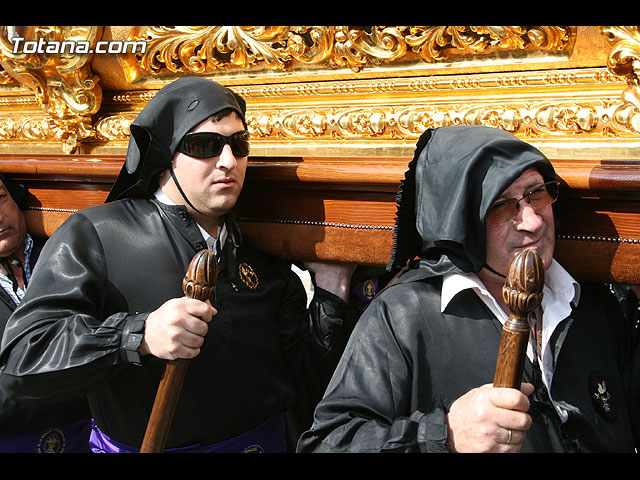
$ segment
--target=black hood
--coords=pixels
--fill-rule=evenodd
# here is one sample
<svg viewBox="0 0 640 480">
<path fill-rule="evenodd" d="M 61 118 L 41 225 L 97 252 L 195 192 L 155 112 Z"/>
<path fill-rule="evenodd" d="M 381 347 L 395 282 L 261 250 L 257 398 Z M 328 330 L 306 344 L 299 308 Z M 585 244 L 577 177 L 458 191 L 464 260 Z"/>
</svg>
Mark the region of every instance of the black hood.
<svg viewBox="0 0 640 480">
<path fill-rule="evenodd" d="M 454 126 L 427 130 L 420 138 L 399 192 L 393 250 L 387 268 L 391 270 L 403 267 L 418 256 L 412 268 L 420 268 L 420 277 L 438 276 L 448 273 L 467 273 L 480 271 L 485 264 L 485 216 L 492 203 L 528 168 L 536 168 L 546 181 L 556 180 L 556 174 L 550 162 L 540 151 L 509 133 L 496 128 L 480 126 Z"/>
<path fill-rule="evenodd" d="M 9 176 L 2 172 L 0 172 L 0 179 L 7 189 L 9 193 L 15 202 L 22 211 L 26 208 L 26 197 L 27 191 L 26 187 L 22 184 L 16 181 L 12 180 Z"/>
<path fill-rule="evenodd" d="M 185 134 L 210 117 L 223 110 L 229 108 L 237 112 L 244 123 L 246 107 L 245 101 L 231 90 L 215 82 L 200 77 L 189 77 L 179 79 L 160 89 L 133 121 L 130 128 L 131 134 L 125 162 L 111 190 L 106 202 L 124 198 L 148 198 L 157 190 L 159 174 L 169 168 L 179 143 Z"/>
</svg>

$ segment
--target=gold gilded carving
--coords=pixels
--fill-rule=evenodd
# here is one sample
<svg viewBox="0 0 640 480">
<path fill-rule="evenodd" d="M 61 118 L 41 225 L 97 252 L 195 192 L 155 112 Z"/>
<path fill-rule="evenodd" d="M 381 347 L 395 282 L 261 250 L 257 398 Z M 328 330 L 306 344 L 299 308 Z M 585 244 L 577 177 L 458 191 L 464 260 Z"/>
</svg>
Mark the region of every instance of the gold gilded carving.
<svg viewBox="0 0 640 480">
<path fill-rule="evenodd" d="M 106 117 L 98 121 L 96 125 L 96 135 L 98 139 L 110 141 L 128 141 L 130 129 L 129 129 L 130 125 L 134 118 L 134 116 L 128 117 L 124 115 L 116 115 L 112 116 Z"/>
<path fill-rule="evenodd" d="M 618 103 L 594 102 L 585 101 L 578 103 L 559 103 L 551 102 L 481 105 L 465 104 L 434 106 L 400 106 L 381 108 L 323 108 L 311 107 L 307 110 L 272 110 L 254 111 L 247 114 L 248 127 L 254 139 L 276 139 L 299 140 L 312 138 L 321 140 L 381 138 L 397 140 L 414 140 L 427 128 L 454 125 L 482 125 L 500 128 L 515 134 L 530 137 L 537 137 L 553 135 L 622 135 L 626 133 L 617 128 L 612 120 Z"/>
<path fill-rule="evenodd" d="M 1 64 L 0 65 L 0 85 L 5 85 L 15 83 L 15 80 L 9 75 L 7 71 L 4 70 Z"/>
<path fill-rule="evenodd" d="M 58 140 L 64 134 L 57 127 L 56 123 L 49 118 L 23 117 L 18 118 L 0 119 L 0 139 L 7 140 L 30 140 L 47 141 Z"/>
<path fill-rule="evenodd" d="M 492 106 L 486 106 L 482 107 L 469 109 L 464 116 L 464 124 L 469 125 L 481 125 L 494 127 L 503 129 L 512 133 L 516 133 L 520 128 L 522 124 L 522 118 L 518 108 L 507 108 Z"/>
<path fill-rule="evenodd" d="M 100 107 L 102 92 L 98 82 L 98 77 L 92 73 L 89 62 L 92 54 L 88 51 L 70 53 L 58 48 L 50 49 L 50 45 L 60 47 L 65 41 L 77 44 L 84 41 L 91 49 L 102 33 L 102 26 L 44 26 L 42 27 L 18 27 L 18 33 L 24 42 L 37 40 L 39 47 L 29 54 L 16 49 L 8 37 L 0 37 L 0 62 L 7 73 L 15 80 L 34 91 L 38 103 L 49 115 L 45 125 L 42 121 L 34 123 L 30 121 L 23 124 L 19 129 L 25 138 L 48 138 L 52 135 L 58 140 L 62 141 L 64 152 L 72 152 L 79 141 L 92 135 L 91 117 Z"/>
<path fill-rule="evenodd" d="M 620 114 L 620 103 L 613 98 L 609 101 L 598 99 L 593 101 L 586 98 L 578 102 L 534 101 L 476 105 L 467 101 L 459 103 L 447 102 L 440 105 L 424 104 L 381 106 L 375 108 L 357 107 L 323 107 L 312 105 L 305 107 L 284 106 L 277 109 L 253 108 L 247 112 L 247 123 L 256 147 L 262 141 L 287 140 L 305 142 L 312 140 L 332 141 L 337 140 L 377 139 L 413 142 L 426 128 L 456 125 L 483 125 L 496 127 L 524 137 L 587 136 L 624 136 L 630 133 L 618 127 L 615 116 Z M 95 123 L 97 139 L 109 141 L 127 141 L 129 133 L 129 126 L 136 114 L 106 115 Z M 45 136 L 43 120 L 21 123 L 9 121 L 0 122 L 0 138 L 6 138 L 13 132 L 32 138 Z M 141 98 L 131 96 L 130 101 L 136 104 Z M 118 101 L 125 101 L 123 96 Z"/>
<path fill-rule="evenodd" d="M 584 133 L 588 133 L 592 131 L 596 128 L 598 121 L 598 115 L 595 107 L 590 105 L 568 104 L 561 104 L 542 107 L 536 112 L 536 123 L 539 128 L 548 132 L 567 133 L 571 134 Z"/>
<path fill-rule="evenodd" d="M 397 59 L 406 53 L 407 45 L 398 27 L 372 27 L 368 30 L 341 26 L 213 26 L 201 27 L 189 26 L 175 27 L 152 26 L 134 30 L 131 38 L 147 40 L 147 50 L 141 61 L 142 69 L 155 74 L 188 72 L 201 74 L 232 67 L 247 69 L 259 65 L 265 65 L 271 68 L 281 70 L 288 68 L 294 60 L 301 63 L 328 66 L 344 66 L 357 70 L 367 64 Z"/>
<path fill-rule="evenodd" d="M 429 127 L 469 124 L 491 125 L 534 140 L 540 146 L 571 154 L 577 144 L 598 153 L 637 155 L 627 149 L 640 133 L 640 101 L 637 72 L 640 55 L 638 27 L 486 26 L 190 26 L 106 27 L 16 27 L 27 40 L 40 36 L 48 40 L 83 39 L 92 44 L 100 40 L 142 40 L 146 48 L 127 57 L 133 63 L 122 66 L 122 56 L 82 54 L 68 56 L 51 53 L 15 54 L 5 40 L 0 46 L 0 140 L 12 150 L 58 149 L 60 140 L 66 152 L 86 153 L 102 151 L 125 152 L 131 121 L 158 89 L 179 75 L 205 75 L 231 87 L 248 100 L 247 119 L 256 155 L 283 156 L 302 154 L 369 156 L 379 146 L 384 155 L 411 155 L 417 137 Z M 24 93 L 28 86 L 35 94 Z"/>
<path fill-rule="evenodd" d="M 296 61 L 303 64 L 333 68 L 345 67 L 357 72 L 368 66 L 417 57 L 426 63 L 446 60 L 450 55 L 481 54 L 496 51 L 516 51 L 527 50 L 560 51 L 569 45 L 570 27 L 552 26 L 425 26 L 371 26 L 367 27 L 339 26 L 185 26 L 176 27 L 149 26 L 134 29 L 130 38 L 147 41 L 147 49 L 141 60 L 141 68 L 152 74 L 177 73 L 191 73 L 202 74 L 237 67 L 245 69 L 264 66 L 279 70 L 289 69 Z"/>
<path fill-rule="evenodd" d="M 549 51 L 559 51 L 567 46 L 569 39 L 569 27 L 551 26 L 538 26 L 534 27 L 516 26 L 430 26 L 426 27 L 409 27 L 410 34 L 406 36 L 407 44 L 420 53 L 420 57 L 426 61 L 445 61 L 450 54 L 482 53 L 492 50 L 520 50 L 529 49 Z"/>
<path fill-rule="evenodd" d="M 429 128 L 434 128 L 453 125 L 454 123 L 449 112 L 445 111 L 439 111 L 434 108 L 427 108 L 423 109 L 414 109 L 401 111 L 397 116 L 397 120 L 393 122 L 397 129 L 397 133 L 393 137 L 400 138 L 416 138 L 424 131 Z"/>
<path fill-rule="evenodd" d="M 381 135 L 386 131 L 388 127 L 392 127 L 394 122 L 390 122 L 383 111 L 368 109 L 355 109 L 357 110 L 348 111 L 338 117 L 336 122 L 344 136 L 363 137 L 375 137 Z"/>
<path fill-rule="evenodd" d="M 615 111 L 614 120 L 618 126 L 640 134 L 640 81 L 638 77 L 640 70 L 640 31 L 638 26 L 606 26 L 601 29 L 613 46 L 608 59 L 608 67 L 614 74 L 624 77 L 627 83 L 627 87 L 622 94 L 623 105 Z"/>
</svg>

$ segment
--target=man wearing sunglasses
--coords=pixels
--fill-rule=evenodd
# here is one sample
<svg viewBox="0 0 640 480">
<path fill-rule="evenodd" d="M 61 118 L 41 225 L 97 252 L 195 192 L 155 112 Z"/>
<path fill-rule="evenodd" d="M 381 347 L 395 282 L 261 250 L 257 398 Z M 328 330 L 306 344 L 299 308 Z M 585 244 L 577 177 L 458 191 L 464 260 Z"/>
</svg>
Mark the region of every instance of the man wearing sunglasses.
<svg viewBox="0 0 640 480">
<path fill-rule="evenodd" d="M 316 408 L 313 427 L 301 437 L 297 450 L 325 452 L 633 452 L 640 438 L 638 356 L 634 334 L 605 285 L 579 285 L 553 257 L 555 233 L 554 203 L 558 196 L 558 184 L 552 165 L 541 152 L 505 131 L 489 127 L 463 126 L 427 130 L 420 139 L 400 190 L 394 248 L 389 266 L 403 269 L 373 301 L 358 322 L 323 399 Z M 526 358 L 521 389 L 492 388 L 501 333 L 509 312 L 501 294 L 510 261 L 518 251 L 536 248 L 545 266 L 545 286 L 541 308 L 536 312 Z"/>
<path fill-rule="evenodd" d="M 181 358 L 191 359 L 167 440 L 166 452 L 277 452 L 286 450 L 284 413 L 310 411 L 321 395 L 350 332 L 342 317 L 343 302 L 339 297 L 349 279 L 349 269 L 332 285 L 316 274 L 316 295 L 306 311 L 307 294 L 289 262 L 264 254 L 244 240 L 230 212 L 242 189 L 249 151 L 244 100 L 228 88 L 202 78 L 182 78 L 162 88 L 133 121 L 126 160 L 105 204 L 75 213 L 49 239 L 32 279 L 22 308 L 18 308 L 6 327 L 0 359 L 2 387 L 17 400 L 46 402 L 86 393 L 94 420 L 90 448 L 96 452 L 138 452 L 166 361 Z M 207 247 L 218 256 L 218 277 L 211 304 L 184 297 L 181 284 L 194 253 Z M 310 425 L 310 418 L 295 418 L 299 428 Z"/>
</svg>

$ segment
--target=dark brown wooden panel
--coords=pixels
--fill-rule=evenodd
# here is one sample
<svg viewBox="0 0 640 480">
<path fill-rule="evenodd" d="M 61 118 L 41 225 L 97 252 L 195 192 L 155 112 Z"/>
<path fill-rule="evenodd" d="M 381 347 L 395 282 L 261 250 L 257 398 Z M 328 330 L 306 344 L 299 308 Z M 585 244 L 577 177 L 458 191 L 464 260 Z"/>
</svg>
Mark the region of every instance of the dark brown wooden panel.
<svg viewBox="0 0 640 480">
<path fill-rule="evenodd" d="M 396 193 L 409 159 L 387 158 L 373 160 L 348 158 L 257 158 L 250 161 L 244 189 L 236 209 L 245 236 L 270 253 L 291 258 L 354 262 L 384 266 L 389 258 L 395 214 Z M 557 204 L 558 234 L 556 257 L 581 281 L 640 283 L 640 162 L 608 160 L 553 160 L 562 184 L 560 198 Z M 27 217 L 31 230 L 49 236 L 74 211 L 103 202 L 124 160 L 116 156 L 70 156 L 0 155 L 0 170 L 15 175 L 31 189 Z"/>
</svg>

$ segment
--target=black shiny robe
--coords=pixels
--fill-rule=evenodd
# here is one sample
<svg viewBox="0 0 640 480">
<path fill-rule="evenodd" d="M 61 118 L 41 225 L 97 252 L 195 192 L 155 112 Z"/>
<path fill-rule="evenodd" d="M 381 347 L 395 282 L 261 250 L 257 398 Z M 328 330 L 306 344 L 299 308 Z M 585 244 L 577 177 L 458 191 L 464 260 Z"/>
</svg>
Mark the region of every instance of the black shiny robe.
<svg viewBox="0 0 640 480">
<path fill-rule="evenodd" d="M 166 206 L 154 200 L 127 199 L 79 211 L 67 220 L 48 241 L 33 275 L 24 301 L 11 318 L 5 332 L 0 353 L 0 384 L 11 396 L 24 401 L 57 401 L 72 395 L 87 394 L 94 419 L 101 430 L 116 441 L 133 446 L 140 446 L 165 362 L 150 356 L 139 359 L 137 352 L 147 315 L 168 299 L 183 296 L 181 282 L 193 254 L 206 247 L 197 225 L 183 206 Z M 291 270 L 288 262 L 266 255 L 243 241 L 235 223 L 226 217 L 228 236 L 221 257 L 215 298 L 210 299 L 219 312 L 212 321 L 200 354 L 191 360 L 167 442 L 167 448 L 214 443 L 245 432 L 274 415 L 289 409 L 296 398 L 319 398 L 340 354 L 332 355 L 332 342 L 348 332 L 341 328 L 341 319 L 330 300 L 314 306 L 305 314 L 306 294 L 298 277 Z M 251 289 L 238 273 L 238 265 L 245 263 L 255 271 L 257 286 Z"/>
<path fill-rule="evenodd" d="M 299 452 L 446 452 L 447 428 L 445 416 L 451 404 L 470 389 L 493 382 L 502 325 L 472 290 L 465 290 L 452 299 L 444 313 L 440 312 L 441 276 L 428 279 L 395 283 L 377 297 L 359 320 L 323 399 L 316 408 L 313 427 L 301 437 L 298 447 Z M 613 298 L 604 286 L 583 285 L 580 302 L 569 317 L 558 326 L 551 340 L 556 364 L 550 393 L 569 411 L 568 422 L 561 424 L 541 381 L 538 367 L 526 359 L 523 381 L 533 383 L 537 390 L 530 398 L 533 423 L 522 446 L 522 452 L 632 452 L 637 445 L 640 431 L 639 386 L 638 372 L 640 364 L 634 339 Z M 556 347 L 562 336 L 565 342 L 559 352 Z M 603 385 L 604 391 L 598 391 L 598 384 Z"/>
<path fill-rule="evenodd" d="M 68 424 L 83 419 L 89 419 L 89 410 L 86 401 L 83 397 L 66 402 L 56 404 L 38 405 L 17 402 L 9 397 L 0 388 L 0 436 L 14 435 L 38 430 L 44 428 Z M 14 300 L 4 289 L 0 288 L 0 337 L 4 331 L 7 321 L 17 306 Z M 32 236 L 33 246 L 29 259 L 32 272 L 43 246 L 45 239 Z"/>
</svg>

